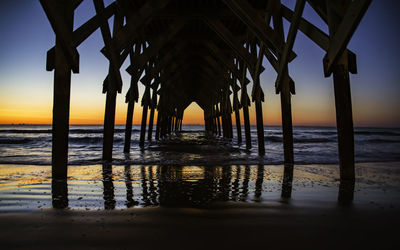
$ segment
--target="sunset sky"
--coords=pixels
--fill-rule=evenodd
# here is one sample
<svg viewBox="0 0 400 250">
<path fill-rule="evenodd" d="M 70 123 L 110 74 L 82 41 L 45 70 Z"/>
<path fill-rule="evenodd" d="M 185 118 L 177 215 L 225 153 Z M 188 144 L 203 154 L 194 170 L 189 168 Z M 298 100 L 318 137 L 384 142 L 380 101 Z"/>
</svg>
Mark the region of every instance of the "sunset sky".
<svg viewBox="0 0 400 250">
<path fill-rule="evenodd" d="M 45 70 L 47 50 L 54 46 L 55 38 L 53 31 L 39 2 L 35 0 L 20 0 L 8 1 L 0 0 L 0 124 L 22 123 L 33 124 L 51 124 L 53 92 L 53 73 Z M 353 114 L 355 126 L 373 126 L 400 127 L 400 97 L 400 74 L 399 51 L 400 37 L 398 25 L 400 21 L 398 14 L 400 7 L 400 1 L 374 0 L 360 24 L 349 44 L 348 48 L 357 55 L 358 75 L 351 75 Z M 335 117 L 333 83 L 332 77 L 324 79 L 322 61 L 325 52 L 299 31 L 293 50 L 299 55 L 289 65 L 290 76 L 295 80 L 297 94 L 292 97 L 293 113 L 293 121 L 295 125 L 335 125 Z M 73 74 L 71 86 L 71 103 L 70 124 L 103 124 L 105 95 L 101 93 L 103 81 L 108 71 L 108 61 L 99 51 L 104 45 L 98 29 L 93 35 L 78 47 L 80 58 L 80 74 Z M 276 75 L 271 66 L 264 61 L 265 72 L 260 76 L 266 99 L 263 108 L 265 125 L 280 125 L 280 98 L 275 93 L 274 86 Z M 130 79 L 125 70 L 129 64 L 128 59 L 121 68 L 124 85 L 122 92 L 117 98 L 116 124 L 125 124 L 126 106 L 124 102 Z M 75 29 L 95 14 L 92 1 L 84 0 L 75 13 Z M 196 104 L 192 104 L 185 112 L 184 123 L 203 124 L 203 113 Z M 307 4 L 303 16 L 326 32 L 327 28 L 312 9 Z M 141 113 L 140 104 L 135 104 L 134 123 L 140 123 Z M 250 110 L 252 123 L 255 124 L 255 114 L 253 104 Z M 295 1 L 281 1 L 293 10 Z M 144 88 L 140 85 L 140 95 Z M 250 83 L 248 91 L 252 91 Z"/>
</svg>

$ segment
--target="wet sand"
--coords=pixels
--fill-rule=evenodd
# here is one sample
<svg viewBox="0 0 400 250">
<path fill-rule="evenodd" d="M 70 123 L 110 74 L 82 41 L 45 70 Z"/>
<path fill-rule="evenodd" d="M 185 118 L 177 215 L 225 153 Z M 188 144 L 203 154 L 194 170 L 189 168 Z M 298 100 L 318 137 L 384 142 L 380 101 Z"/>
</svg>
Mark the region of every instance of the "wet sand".
<svg viewBox="0 0 400 250">
<path fill-rule="evenodd" d="M 46 210 L 32 213 L 12 214 L 0 214 L 0 238 L 3 249 L 17 248 L 22 249 L 145 249 L 248 249 L 256 248 L 275 249 L 399 249 L 399 209 L 356 207 L 339 207 L 336 203 L 281 204 L 269 205 L 261 204 L 232 203 L 206 209 L 190 208 L 138 208 L 119 211 L 96 211 Z"/>
<path fill-rule="evenodd" d="M 295 165 L 292 199 L 281 199 L 283 165 L 239 166 L 104 166 L 94 165 L 70 167 L 66 200 L 68 209 L 52 209 L 50 166 L 32 166 L 0 165 L 0 243 L 6 249 L 64 249 L 69 248 L 92 249 L 240 249 L 262 248 L 285 249 L 399 249 L 400 195 L 400 163 L 357 163 L 356 168 L 357 179 L 354 190 L 354 202 L 345 205 L 338 202 L 339 186 L 338 165 Z"/>
</svg>

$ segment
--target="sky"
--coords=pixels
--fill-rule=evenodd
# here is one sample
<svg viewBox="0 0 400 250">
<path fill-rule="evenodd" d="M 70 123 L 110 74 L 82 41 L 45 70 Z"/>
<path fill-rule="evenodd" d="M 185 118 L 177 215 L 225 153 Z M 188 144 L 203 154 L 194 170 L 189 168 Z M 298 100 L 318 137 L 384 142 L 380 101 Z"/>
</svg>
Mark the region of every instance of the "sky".
<svg viewBox="0 0 400 250">
<path fill-rule="evenodd" d="M 46 53 L 55 43 L 55 35 L 39 2 L 35 0 L 0 0 L 0 124 L 50 124 L 52 118 L 53 84 L 54 72 L 45 71 Z M 352 96 L 354 126 L 391 127 L 400 127 L 400 97 L 400 73 L 399 52 L 400 36 L 398 27 L 400 20 L 398 13 L 400 1 L 392 0 L 373 0 L 369 8 L 347 47 L 357 55 L 358 74 L 350 75 Z M 336 122 L 332 77 L 324 78 L 322 59 L 326 53 L 299 31 L 293 50 L 298 55 L 289 65 L 289 73 L 296 83 L 296 94 L 292 98 L 293 125 L 309 125 L 334 126 Z M 80 55 L 80 74 L 72 74 L 70 124 L 102 124 L 104 118 L 105 96 L 102 92 L 102 83 L 108 71 L 108 61 L 99 51 L 104 46 L 99 29 L 77 48 Z M 275 94 L 274 84 L 277 75 L 265 59 L 263 65 L 266 69 L 260 77 L 265 96 L 263 107 L 264 125 L 281 125 L 280 97 Z M 125 124 L 127 106 L 124 102 L 130 79 L 129 75 L 125 70 L 129 65 L 128 59 L 121 68 L 121 74 L 124 82 L 122 93 L 117 96 L 116 124 Z M 95 14 L 92 1 L 84 0 L 75 13 L 74 28 L 78 27 Z M 183 123 L 188 124 L 204 124 L 203 112 L 197 104 L 193 103 L 185 110 Z M 327 27 L 307 3 L 302 16 L 327 33 Z M 133 122 L 139 125 L 141 117 L 140 99 L 135 105 Z M 253 104 L 250 108 L 251 123 L 255 125 L 255 112 Z M 293 10 L 295 4 L 294 0 L 281 1 Z M 287 31 L 289 23 L 285 21 L 285 27 Z M 141 85 L 139 91 L 143 93 L 144 89 Z M 252 84 L 247 88 L 250 94 Z M 105 1 L 106 5 L 111 1 Z"/>
</svg>

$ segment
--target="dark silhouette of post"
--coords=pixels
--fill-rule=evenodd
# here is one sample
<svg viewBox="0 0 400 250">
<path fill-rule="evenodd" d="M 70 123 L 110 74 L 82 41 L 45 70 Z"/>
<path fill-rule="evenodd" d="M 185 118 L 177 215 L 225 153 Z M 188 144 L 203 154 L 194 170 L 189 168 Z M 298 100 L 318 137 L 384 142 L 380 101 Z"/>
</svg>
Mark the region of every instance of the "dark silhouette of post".
<svg viewBox="0 0 400 250">
<path fill-rule="evenodd" d="M 251 133 L 250 128 L 249 113 L 248 109 L 249 103 L 249 98 L 247 92 L 247 86 L 245 82 L 246 76 L 246 65 L 242 62 L 240 65 L 242 73 L 241 86 L 241 101 L 242 105 L 244 122 L 245 130 L 246 147 L 247 149 L 251 149 L 252 145 L 251 144 Z"/>
<path fill-rule="evenodd" d="M 238 91 L 238 87 L 236 87 L 236 78 L 234 78 L 234 87 L 235 85 L 233 92 L 234 93 L 233 98 L 233 109 L 235 113 L 235 119 L 237 134 L 237 140 L 239 145 L 242 141 L 241 123 L 240 118 L 240 112 L 239 114 L 240 106 L 240 102 L 239 102 L 237 93 Z"/>
<path fill-rule="evenodd" d="M 124 149 L 124 153 L 129 153 L 130 151 L 131 141 L 132 127 L 132 123 L 134 108 L 134 101 L 128 101 L 127 113 L 125 131 Z"/>
<path fill-rule="evenodd" d="M 115 88 L 111 88 L 107 91 L 106 98 L 106 104 L 105 109 L 104 124 L 103 147 L 103 160 L 108 161 L 112 161 L 113 140 L 115 124 L 115 118 L 116 98 L 117 92 Z"/>
<path fill-rule="evenodd" d="M 354 153 L 354 142 L 353 123 L 352 114 L 351 95 L 350 88 L 349 73 L 343 64 L 338 64 L 333 67 L 333 75 L 335 99 L 336 117 L 338 136 L 339 163 L 340 167 L 340 176 L 341 180 L 351 181 L 355 181 Z"/>
<path fill-rule="evenodd" d="M 53 180 L 67 180 L 68 150 L 69 119 L 70 103 L 71 70 L 71 68 L 67 54 L 63 45 L 66 41 L 63 41 L 59 34 L 56 34 L 55 58 L 50 58 L 48 53 L 47 64 L 51 64 L 52 59 L 54 62 L 54 86 L 52 130 L 52 176 Z M 46 13 L 49 17 L 52 15 L 58 15 L 62 22 L 64 20 L 67 29 L 68 35 L 72 35 L 74 11 L 72 4 L 68 2 L 61 2 L 57 3 L 47 3 L 51 7 L 53 7 L 53 11 L 47 10 Z M 46 1 L 41 1 L 44 8 L 46 7 Z M 51 70 L 48 66 L 47 70 Z"/>
<path fill-rule="evenodd" d="M 159 140 L 160 136 L 161 124 L 161 118 L 162 114 L 161 116 L 160 112 L 158 112 L 157 117 L 156 128 L 155 139 L 158 140 Z"/>
<path fill-rule="evenodd" d="M 157 104 L 157 88 L 158 84 L 153 89 L 153 90 L 151 102 L 151 108 L 149 122 L 148 140 L 149 141 L 153 140 L 152 139 L 152 136 L 154 120 L 155 109 Z"/>
</svg>

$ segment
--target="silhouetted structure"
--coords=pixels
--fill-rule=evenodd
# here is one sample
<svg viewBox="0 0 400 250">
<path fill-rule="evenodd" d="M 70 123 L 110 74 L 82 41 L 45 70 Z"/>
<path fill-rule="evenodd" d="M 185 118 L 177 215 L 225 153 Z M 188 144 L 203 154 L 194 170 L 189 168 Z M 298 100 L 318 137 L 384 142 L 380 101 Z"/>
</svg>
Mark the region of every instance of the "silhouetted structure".
<svg viewBox="0 0 400 250">
<path fill-rule="evenodd" d="M 143 107 L 140 140 L 140 147 L 145 145 L 148 108 L 150 112 L 148 140 L 151 140 L 154 116 L 157 111 L 156 139 L 164 137 L 173 131 L 181 129 L 184 110 L 194 101 L 204 110 L 205 130 L 232 139 L 232 113 L 235 112 L 238 140 L 241 141 L 241 132 L 239 110 L 243 111 L 246 147 L 251 148 L 249 113 L 250 99 L 247 93 L 247 85 L 251 82 L 247 77 L 247 71 L 252 79 L 251 101 L 255 103 L 259 155 L 265 155 L 262 105 L 264 94 L 260 84 L 260 75 L 264 69 L 262 65 L 264 56 L 277 73 L 276 92 L 281 98 L 285 172 L 290 180 L 293 173 L 293 141 L 291 103 L 291 95 L 295 93 L 294 81 L 289 77 L 288 64 L 297 56 L 292 50 L 298 29 L 326 52 L 323 60 L 325 77 L 333 76 L 339 149 L 340 179 L 354 182 L 354 145 L 349 72 L 356 73 L 355 55 L 345 48 L 372 0 L 345 0 L 337 1 L 297 0 L 293 11 L 281 4 L 279 0 L 231 0 L 213 1 L 191 0 L 116 0 L 105 8 L 103 0 L 94 0 L 96 15 L 73 31 L 74 11 L 83 0 L 40 0 L 56 35 L 56 46 L 47 52 L 47 70 L 54 70 L 53 138 L 52 161 L 54 179 L 67 179 L 67 167 L 70 85 L 71 71 L 79 74 L 79 55 L 76 48 L 95 31 L 100 28 L 105 46 L 101 51 L 109 61 L 109 70 L 103 84 L 103 91 L 106 95 L 106 105 L 104 123 L 103 160 L 111 162 L 113 143 L 116 97 L 121 91 L 122 83 L 120 68 L 129 54 L 131 64 L 127 69 L 131 77 L 130 87 L 126 97 L 128 108 L 126 123 L 125 152 L 129 151 L 134 103 L 139 99 L 138 80 L 146 87 L 140 103 Z M 329 28 L 328 35 L 301 16 L 306 2 L 314 9 Z M 283 17 L 291 23 L 285 40 Z M 112 34 L 107 20 L 113 16 Z"/>
</svg>

